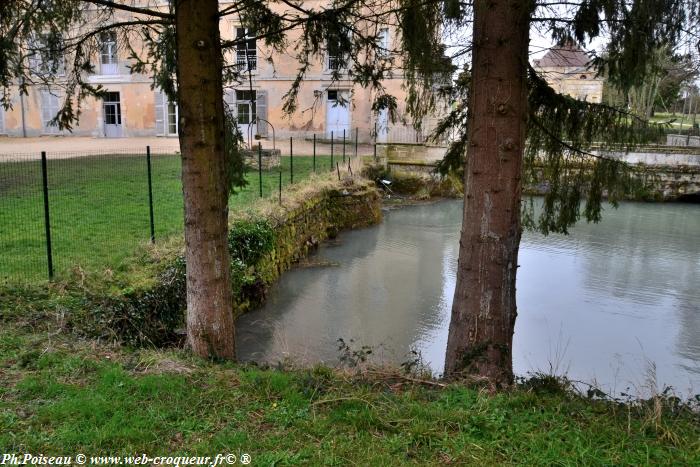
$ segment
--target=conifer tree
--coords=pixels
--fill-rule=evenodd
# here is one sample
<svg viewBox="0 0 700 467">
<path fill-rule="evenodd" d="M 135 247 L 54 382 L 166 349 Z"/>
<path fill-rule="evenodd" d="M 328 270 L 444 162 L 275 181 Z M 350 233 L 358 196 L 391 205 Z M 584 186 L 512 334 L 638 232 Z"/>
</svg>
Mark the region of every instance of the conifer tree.
<svg viewBox="0 0 700 467">
<path fill-rule="evenodd" d="M 445 376 L 486 378 L 498 387 L 512 383 L 512 341 L 516 317 L 516 281 L 520 238 L 523 225 L 545 232 L 564 232 L 581 217 L 596 222 L 601 218 L 601 206 L 604 195 L 614 204 L 644 179 L 630 167 L 615 158 L 590 151 L 594 142 L 608 149 L 624 150 L 656 137 L 661 130 L 622 109 L 577 100 L 556 93 L 528 63 L 528 44 L 532 30 L 549 33 L 556 42 L 584 44 L 602 35 L 608 42 L 605 53 L 592 61 L 623 92 L 641 84 L 652 69 L 659 48 L 675 49 L 683 41 L 690 41 L 697 50 L 698 3 L 684 0 L 587 0 L 567 2 L 495 0 L 475 0 L 470 8 L 454 7 L 455 15 L 446 15 L 459 24 L 472 24 L 471 63 L 462 81 L 463 104 L 444 121 L 438 132 L 457 127 L 462 131 L 440 166 L 441 171 L 463 170 L 465 185 L 464 218 L 460 241 L 459 261 L 446 356 Z M 534 219 L 532 203 L 521 203 L 523 183 L 544 183 L 547 187 L 540 216 Z"/>
</svg>

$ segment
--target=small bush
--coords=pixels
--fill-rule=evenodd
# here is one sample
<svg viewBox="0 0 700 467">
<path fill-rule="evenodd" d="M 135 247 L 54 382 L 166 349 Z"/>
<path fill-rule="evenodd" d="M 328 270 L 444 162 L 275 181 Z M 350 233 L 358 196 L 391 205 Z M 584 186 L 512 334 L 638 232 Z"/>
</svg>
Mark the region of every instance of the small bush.
<svg viewBox="0 0 700 467">
<path fill-rule="evenodd" d="M 275 234 L 274 230 L 268 221 L 264 219 L 256 220 L 241 220 L 237 221 L 231 226 L 229 234 L 229 250 L 232 260 L 237 260 L 246 265 L 253 265 L 258 261 L 266 254 L 272 251 L 275 245 Z"/>
</svg>

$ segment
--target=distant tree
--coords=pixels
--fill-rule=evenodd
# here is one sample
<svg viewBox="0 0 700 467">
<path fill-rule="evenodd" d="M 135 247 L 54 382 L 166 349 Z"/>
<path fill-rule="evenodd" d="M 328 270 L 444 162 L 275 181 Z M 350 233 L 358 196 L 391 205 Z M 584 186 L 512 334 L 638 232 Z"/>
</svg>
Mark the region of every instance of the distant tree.
<svg viewBox="0 0 700 467">
<path fill-rule="evenodd" d="M 663 45 L 653 54 L 643 81 L 639 84 L 635 85 L 628 89 L 622 89 L 611 83 L 608 87 L 611 94 L 626 102 L 631 113 L 645 119 L 652 117 L 655 111 L 667 111 L 678 101 L 683 86 L 693 81 L 698 75 L 698 66 L 689 54 L 681 55 L 672 51 L 668 45 Z"/>
<path fill-rule="evenodd" d="M 655 111 L 676 113 L 677 104 L 681 98 L 681 92 L 684 87 L 693 83 L 700 75 L 700 61 L 694 60 L 692 56 L 675 54 L 672 58 L 671 62 L 659 84 L 658 91 L 654 105 Z"/>
</svg>

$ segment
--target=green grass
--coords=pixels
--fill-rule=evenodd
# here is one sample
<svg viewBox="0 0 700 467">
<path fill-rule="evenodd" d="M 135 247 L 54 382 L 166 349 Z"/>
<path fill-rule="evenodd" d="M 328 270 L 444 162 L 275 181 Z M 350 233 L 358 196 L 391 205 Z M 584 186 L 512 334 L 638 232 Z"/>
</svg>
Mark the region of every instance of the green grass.
<svg viewBox="0 0 700 467">
<path fill-rule="evenodd" d="M 675 129 L 682 129 L 686 130 L 692 128 L 693 120 L 693 114 L 685 115 L 678 113 L 674 115 L 672 113 L 656 112 L 649 120 L 650 122 L 659 123 L 663 123 L 670 122 L 670 128 Z M 695 116 L 695 122 L 700 124 L 700 116 Z"/>
<path fill-rule="evenodd" d="M 436 388 L 410 383 L 398 377 L 352 376 L 321 367 L 307 370 L 282 371 L 200 361 L 180 350 L 160 351 L 149 350 L 131 351 L 82 341 L 46 328 L 33 333 L 3 325 L 0 338 L 0 453 L 41 453 L 45 455 L 183 455 L 250 454 L 254 465 L 509 465 L 697 465 L 700 461 L 700 431 L 697 415 L 688 410 L 663 410 L 657 418 L 650 408 L 590 400 L 564 392 L 521 388 L 495 395 L 458 385 Z"/>
<path fill-rule="evenodd" d="M 119 270 L 134 251 L 135 244 L 147 242 L 150 236 L 146 163 L 143 155 L 102 156 L 48 161 L 48 171 L 52 245 L 55 268 L 58 275 L 78 266 L 86 271 Z M 0 163 L 0 279 L 37 281 L 47 279 L 47 265 L 40 160 Z M 152 164 L 155 229 L 156 241 L 183 231 L 183 206 L 179 156 L 154 156 Z M 247 174 L 248 186 L 230 197 L 231 210 L 244 208 L 259 197 L 259 181 L 257 169 Z M 280 171 L 275 169 L 263 172 L 263 196 L 277 196 Z M 312 172 L 312 157 L 294 157 L 294 181 L 301 181 Z M 290 157 L 282 157 L 283 186 L 290 184 Z M 330 166 L 329 156 L 318 156 L 317 170 L 327 170 Z"/>
</svg>

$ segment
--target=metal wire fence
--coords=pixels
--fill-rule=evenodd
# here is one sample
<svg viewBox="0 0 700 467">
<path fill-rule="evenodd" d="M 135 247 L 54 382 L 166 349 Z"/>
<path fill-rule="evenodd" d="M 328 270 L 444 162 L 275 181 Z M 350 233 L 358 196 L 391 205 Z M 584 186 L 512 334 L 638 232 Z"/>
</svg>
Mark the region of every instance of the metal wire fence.
<svg viewBox="0 0 700 467">
<path fill-rule="evenodd" d="M 183 206 L 180 155 L 158 148 L 142 148 L 73 152 L 55 152 L 48 150 L 40 153 L 0 154 L 0 281 L 38 281 L 76 271 L 114 271 L 127 266 L 139 242 L 156 242 L 183 231 Z M 268 141 L 248 152 L 247 186 L 231 196 L 229 203 L 232 210 L 251 203 L 259 197 L 278 197 L 285 186 L 306 179 L 312 172 L 353 170 L 347 164 L 359 155 L 371 155 L 374 149 L 370 144 L 362 148 L 349 138 L 344 141 L 328 141 L 316 137 L 316 141 L 304 139 L 275 142 L 276 149 Z"/>
</svg>

